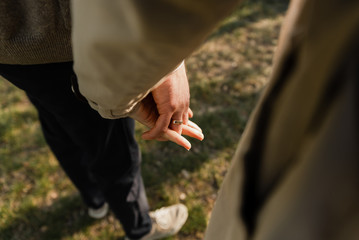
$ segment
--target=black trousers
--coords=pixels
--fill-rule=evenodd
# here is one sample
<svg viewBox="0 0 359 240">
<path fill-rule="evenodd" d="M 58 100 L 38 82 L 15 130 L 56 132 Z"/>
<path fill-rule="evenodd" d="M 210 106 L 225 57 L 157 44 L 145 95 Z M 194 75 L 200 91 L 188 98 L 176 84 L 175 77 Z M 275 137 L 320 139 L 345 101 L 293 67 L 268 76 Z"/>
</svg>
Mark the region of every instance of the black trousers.
<svg viewBox="0 0 359 240">
<path fill-rule="evenodd" d="M 113 120 L 104 119 L 86 103 L 77 99 L 71 90 L 71 78 L 75 77 L 72 68 L 72 62 L 35 65 L 8 65 L 0 64 L 0 75 L 24 91 L 37 109 L 45 139 L 64 170 L 81 194 L 86 204 L 94 208 L 99 207 L 106 201 L 123 226 L 127 235 L 131 238 L 139 238 L 151 230 L 151 221 L 148 213 L 149 209 L 140 170 L 140 152 L 134 137 L 134 121 L 128 118 Z"/>
</svg>

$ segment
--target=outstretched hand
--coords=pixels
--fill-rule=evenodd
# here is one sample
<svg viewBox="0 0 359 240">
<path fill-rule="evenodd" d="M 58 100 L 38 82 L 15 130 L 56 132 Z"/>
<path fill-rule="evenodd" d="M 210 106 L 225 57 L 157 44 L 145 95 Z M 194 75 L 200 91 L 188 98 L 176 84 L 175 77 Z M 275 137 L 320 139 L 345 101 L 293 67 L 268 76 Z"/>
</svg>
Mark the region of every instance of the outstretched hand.
<svg viewBox="0 0 359 240">
<path fill-rule="evenodd" d="M 130 117 L 131 117 L 149 128 L 153 128 L 155 125 L 159 117 L 156 104 L 151 93 L 147 97 L 140 102 L 138 107 L 131 113 Z M 156 138 L 154 139 L 161 141 L 165 141 L 169 140 L 183 147 L 188 150 L 190 150 L 191 146 L 190 142 L 180 134 L 173 130 L 168 128 L 167 130 Z M 188 120 L 187 124 L 182 126 L 182 134 L 195 138 L 202 141 L 204 137 L 201 128 L 190 120 Z"/>
<path fill-rule="evenodd" d="M 155 88 L 152 92 L 153 99 L 156 104 L 159 116 L 155 124 L 152 129 L 147 132 L 143 134 L 143 138 L 147 140 L 156 139 L 163 135 L 169 128 L 175 131 L 179 134 L 182 134 L 183 126 L 187 126 L 189 117 L 192 117 L 193 113 L 189 108 L 190 97 L 189 86 L 185 68 L 183 61 L 180 66 L 174 71 L 166 76 L 162 84 Z M 180 124 L 174 124 L 172 120 L 182 121 L 184 125 Z"/>
<path fill-rule="evenodd" d="M 182 136 L 182 134 L 201 140 L 204 138 L 201 128 L 190 120 L 193 114 L 189 107 L 189 87 L 184 65 L 182 64 L 177 70 L 166 76 L 166 78 L 162 84 L 155 89 L 144 99 L 140 102 L 136 109 L 132 112 L 130 116 L 151 129 L 142 135 L 142 138 L 146 140 L 155 139 L 161 141 L 169 140 L 189 150 L 191 146 L 190 142 Z M 182 121 L 182 124 L 174 124 L 172 120 L 177 120 Z"/>
</svg>

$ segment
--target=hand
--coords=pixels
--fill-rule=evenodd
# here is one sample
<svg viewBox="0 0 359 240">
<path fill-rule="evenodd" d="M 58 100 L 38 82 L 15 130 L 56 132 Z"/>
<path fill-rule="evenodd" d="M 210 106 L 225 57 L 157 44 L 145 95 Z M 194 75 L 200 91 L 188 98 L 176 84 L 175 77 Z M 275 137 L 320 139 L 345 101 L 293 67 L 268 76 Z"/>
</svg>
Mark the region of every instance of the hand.
<svg viewBox="0 0 359 240">
<path fill-rule="evenodd" d="M 131 117 L 151 129 L 156 123 L 159 117 L 159 113 L 158 113 L 156 104 L 152 95 L 153 94 L 149 94 L 146 98 L 142 100 L 136 108 L 130 115 Z M 189 150 L 191 146 L 190 142 L 174 130 L 166 129 L 168 130 L 157 138 L 157 140 L 164 141 L 169 140 Z M 204 136 L 203 137 L 202 131 L 196 124 L 191 121 L 188 121 L 187 124 L 182 126 L 182 133 L 185 135 L 196 138 L 196 139 L 203 140 Z"/>
<path fill-rule="evenodd" d="M 164 82 L 159 86 L 152 91 L 153 98 L 155 103 L 156 103 L 159 116 L 153 128 L 147 132 L 143 134 L 143 138 L 147 140 L 153 139 L 157 139 L 167 132 L 169 128 L 175 131 L 181 135 L 183 130 L 183 126 L 187 126 L 189 117 L 192 117 L 193 113 L 189 108 L 190 95 L 189 90 L 189 86 L 185 68 L 183 62 L 175 71 L 166 76 Z M 183 125 L 172 124 L 172 120 L 178 120 L 183 121 Z"/>
</svg>

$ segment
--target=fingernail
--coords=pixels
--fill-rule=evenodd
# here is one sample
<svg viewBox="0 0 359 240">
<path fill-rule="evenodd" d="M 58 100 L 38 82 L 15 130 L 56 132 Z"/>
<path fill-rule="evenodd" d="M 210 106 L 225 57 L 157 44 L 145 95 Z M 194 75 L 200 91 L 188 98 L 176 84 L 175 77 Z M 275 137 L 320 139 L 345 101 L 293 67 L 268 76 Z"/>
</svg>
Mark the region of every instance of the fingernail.
<svg viewBox="0 0 359 240">
<path fill-rule="evenodd" d="M 191 145 L 190 145 L 184 149 L 188 150 L 186 151 L 189 151 L 191 149 Z"/>
<path fill-rule="evenodd" d="M 198 140 L 202 141 L 204 139 L 204 135 L 201 133 L 197 133 L 198 135 L 199 140 L 198 138 Z"/>
</svg>

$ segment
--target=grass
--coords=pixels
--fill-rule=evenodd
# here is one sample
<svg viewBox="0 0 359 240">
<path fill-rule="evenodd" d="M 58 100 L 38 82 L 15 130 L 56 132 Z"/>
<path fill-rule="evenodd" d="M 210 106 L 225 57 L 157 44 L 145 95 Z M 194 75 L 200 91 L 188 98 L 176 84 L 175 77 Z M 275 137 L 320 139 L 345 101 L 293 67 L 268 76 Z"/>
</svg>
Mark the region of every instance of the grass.
<svg viewBox="0 0 359 240">
<path fill-rule="evenodd" d="M 271 70 L 271 64 L 281 23 L 287 6 L 287 1 L 271 0 L 271 1 L 258 0 L 245 2 L 212 33 L 204 44 L 186 62 L 191 90 L 191 107 L 195 114 L 194 120 L 201 126 L 206 136 L 204 142 L 192 141 L 193 149 L 189 152 L 170 143 L 142 141 L 139 137 L 144 128 L 137 125 L 136 132 L 143 156 L 143 176 L 150 205 L 153 209 L 173 203 L 182 202 L 189 208 L 189 219 L 179 234 L 169 239 L 202 239 L 218 191 L 244 127 L 261 91 L 265 85 Z M 0 81 L 0 240 L 44 240 L 123 239 L 124 233 L 120 225 L 111 214 L 103 220 L 94 221 L 87 217 L 86 209 L 76 191 L 59 166 L 43 139 L 35 110 L 22 92 L 3 80 Z"/>
</svg>

